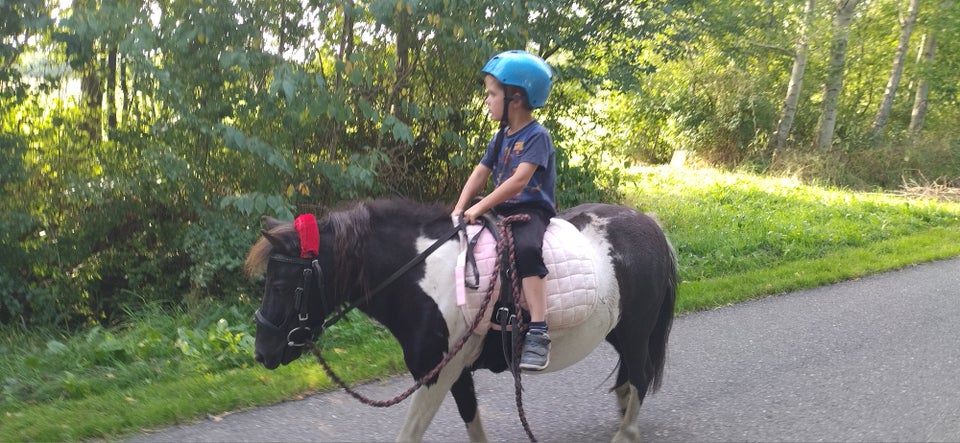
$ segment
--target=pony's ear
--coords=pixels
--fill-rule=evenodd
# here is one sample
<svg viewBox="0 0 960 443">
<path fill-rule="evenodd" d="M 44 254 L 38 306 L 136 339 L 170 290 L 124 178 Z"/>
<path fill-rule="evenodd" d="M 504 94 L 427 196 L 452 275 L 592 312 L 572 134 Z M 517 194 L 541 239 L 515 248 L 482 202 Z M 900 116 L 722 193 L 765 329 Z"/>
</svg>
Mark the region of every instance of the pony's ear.
<svg viewBox="0 0 960 443">
<path fill-rule="evenodd" d="M 264 239 L 265 239 L 272 245 L 275 250 L 281 251 L 285 251 L 286 249 L 285 245 L 283 240 L 275 235 L 266 230 L 261 230 L 261 233 Z"/>
<path fill-rule="evenodd" d="M 261 220 L 264 226 L 266 231 L 271 230 L 284 223 L 284 222 L 275 218 L 266 215 L 262 216 Z"/>
</svg>

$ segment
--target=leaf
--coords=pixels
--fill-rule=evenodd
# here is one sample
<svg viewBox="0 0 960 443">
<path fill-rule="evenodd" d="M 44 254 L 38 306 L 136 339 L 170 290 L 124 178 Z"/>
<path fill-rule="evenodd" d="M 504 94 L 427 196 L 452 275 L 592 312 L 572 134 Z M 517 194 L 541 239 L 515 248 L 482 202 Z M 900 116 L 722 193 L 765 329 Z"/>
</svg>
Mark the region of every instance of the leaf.
<svg viewBox="0 0 960 443">
<path fill-rule="evenodd" d="M 279 170 L 288 175 L 292 175 L 292 168 L 287 160 L 280 151 L 257 137 L 247 137 L 238 129 L 228 125 L 220 124 L 217 128 L 224 143 L 227 147 L 236 150 L 251 153 L 266 161 L 267 164 L 274 166 Z"/>
<path fill-rule="evenodd" d="M 257 194 L 253 200 L 253 204 L 256 214 L 261 214 L 265 213 L 267 205 L 266 197 L 261 194 Z"/>
<path fill-rule="evenodd" d="M 358 105 L 364 118 L 372 121 L 376 122 L 377 112 L 369 103 L 366 99 L 360 98 L 358 101 Z"/>
<path fill-rule="evenodd" d="M 297 89 L 293 79 L 289 76 L 285 76 L 282 80 L 282 87 L 285 96 L 288 101 L 291 101 L 295 98 L 296 90 Z"/>
<path fill-rule="evenodd" d="M 266 199 L 267 206 L 276 213 L 282 208 L 284 207 L 283 200 L 277 195 L 269 195 Z"/>
<path fill-rule="evenodd" d="M 403 142 L 409 144 L 413 144 L 413 135 L 409 127 L 401 122 L 397 121 L 393 128 L 392 132 L 395 140 Z"/>
</svg>

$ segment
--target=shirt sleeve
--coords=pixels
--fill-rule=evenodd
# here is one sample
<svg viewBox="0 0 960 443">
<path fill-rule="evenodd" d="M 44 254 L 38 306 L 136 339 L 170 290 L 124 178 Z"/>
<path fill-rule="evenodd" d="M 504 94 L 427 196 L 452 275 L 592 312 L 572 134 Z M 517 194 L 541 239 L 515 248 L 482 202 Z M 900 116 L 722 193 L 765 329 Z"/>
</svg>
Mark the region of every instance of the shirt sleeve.
<svg viewBox="0 0 960 443">
<path fill-rule="evenodd" d="M 551 144 L 549 136 L 545 131 L 538 131 L 525 140 L 522 151 L 517 158 L 517 164 L 524 162 L 532 163 L 541 168 L 547 167 L 551 151 Z"/>
</svg>

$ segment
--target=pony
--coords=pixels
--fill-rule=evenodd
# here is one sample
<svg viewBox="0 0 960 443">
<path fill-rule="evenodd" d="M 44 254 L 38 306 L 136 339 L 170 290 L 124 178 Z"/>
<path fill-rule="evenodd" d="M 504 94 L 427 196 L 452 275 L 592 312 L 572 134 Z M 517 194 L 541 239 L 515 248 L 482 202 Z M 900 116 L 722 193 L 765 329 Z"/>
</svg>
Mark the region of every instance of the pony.
<svg viewBox="0 0 960 443">
<path fill-rule="evenodd" d="M 270 370 L 299 358 L 307 342 L 319 339 L 326 317 L 343 314 L 344 306 L 355 307 L 390 330 L 402 349 L 404 361 L 414 380 L 422 380 L 446 357 L 453 343 L 471 327 L 455 300 L 454 265 L 461 248 L 458 234 L 451 235 L 451 208 L 400 199 L 367 200 L 329 213 L 319 220 L 283 222 L 264 216 L 262 237 L 250 248 L 244 269 L 252 275 L 264 274 L 264 297 L 256 314 L 255 359 Z M 639 441 L 640 433 L 637 417 L 646 394 L 655 392 L 661 384 L 678 283 L 676 252 L 654 218 L 629 207 L 591 203 L 564 210 L 556 217 L 575 226 L 593 248 L 601 302 L 592 314 L 575 327 L 549 330 L 552 339 L 551 364 L 540 374 L 560 370 L 588 356 L 605 338 L 619 355 L 613 389 L 622 419 L 613 441 Z M 472 372 L 483 368 L 499 374 L 510 366 L 501 344 L 503 331 L 493 328 L 483 334 L 472 334 L 453 357 L 414 393 L 397 440 L 420 441 L 448 391 L 452 394 L 471 441 L 487 441 L 479 413 Z"/>
</svg>

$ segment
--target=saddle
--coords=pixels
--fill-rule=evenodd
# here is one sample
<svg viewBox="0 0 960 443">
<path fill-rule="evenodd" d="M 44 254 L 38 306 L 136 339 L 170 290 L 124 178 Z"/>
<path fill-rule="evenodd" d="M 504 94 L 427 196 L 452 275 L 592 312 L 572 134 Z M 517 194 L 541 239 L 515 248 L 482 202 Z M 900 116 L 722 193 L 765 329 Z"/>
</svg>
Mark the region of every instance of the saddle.
<svg viewBox="0 0 960 443">
<path fill-rule="evenodd" d="M 553 218 L 547 228 L 542 247 L 544 262 L 549 272 L 545 279 L 545 287 L 547 298 L 547 323 L 552 331 L 576 326 L 583 322 L 595 311 L 598 301 L 598 280 L 594 248 L 577 228 L 563 219 Z M 497 257 L 497 240 L 491 231 L 495 223 L 488 220 L 482 225 L 467 225 L 461 237 L 460 251 L 455 270 L 455 281 L 457 288 L 457 303 L 469 325 L 476 318 L 492 279 Z M 499 277 L 494 287 L 494 296 L 487 308 L 486 321 L 479 322 L 473 333 L 480 335 L 486 334 L 491 327 L 499 329 L 499 325 L 494 322 L 496 294 L 500 294 L 504 282 Z M 521 308 L 526 309 L 526 302 L 522 294 L 517 301 Z"/>
</svg>

